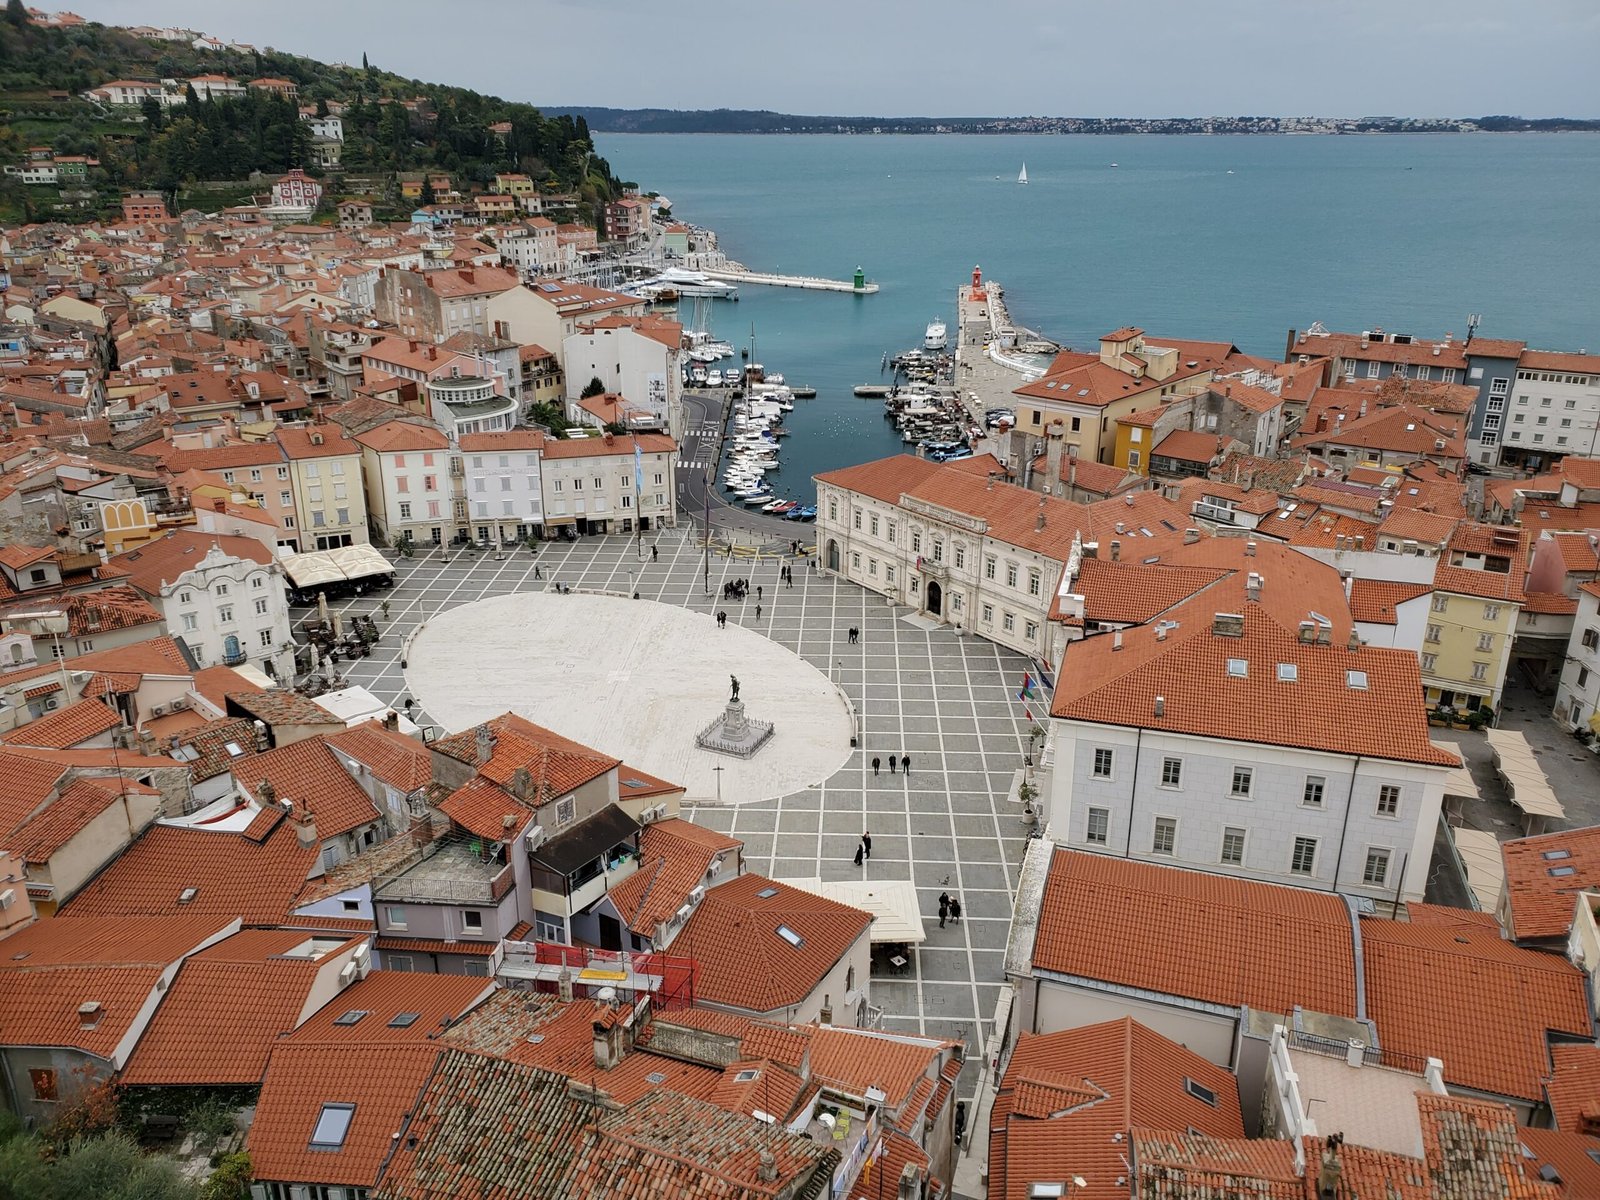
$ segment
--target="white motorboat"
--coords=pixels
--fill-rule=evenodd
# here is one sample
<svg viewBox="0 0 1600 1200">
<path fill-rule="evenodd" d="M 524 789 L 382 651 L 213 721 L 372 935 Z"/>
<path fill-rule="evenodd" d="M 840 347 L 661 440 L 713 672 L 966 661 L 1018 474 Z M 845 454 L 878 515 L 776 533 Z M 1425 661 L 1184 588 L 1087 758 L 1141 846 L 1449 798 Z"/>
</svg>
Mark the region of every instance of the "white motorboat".
<svg viewBox="0 0 1600 1200">
<path fill-rule="evenodd" d="M 682 296 L 732 299 L 737 297 L 738 289 L 735 284 L 712 278 L 701 272 L 669 266 L 656 279 L 648 282 L 661 284 L 676 290 Z"/>
<path fill-rule="evenodd" d="M 925 332 L 923 346 L 924 350 L 937 351 L 944 350 L 948 344 L 948 333 L 946 324 L 940 319 L 936 318 L 927 325 Z"/>
</svg>

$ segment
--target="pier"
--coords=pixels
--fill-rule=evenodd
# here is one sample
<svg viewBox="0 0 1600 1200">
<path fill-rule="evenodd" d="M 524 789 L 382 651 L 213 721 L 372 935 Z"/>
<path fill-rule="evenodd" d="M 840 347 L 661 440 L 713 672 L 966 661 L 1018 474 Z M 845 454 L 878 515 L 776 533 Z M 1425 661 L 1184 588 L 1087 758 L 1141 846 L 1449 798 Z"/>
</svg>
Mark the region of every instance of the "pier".
<svg viewBox="0 0 1600 1200">
<path fill-rule="evenodd" d="M 1014 335 L 1000 285 L 992 280 L 982 280 L 975 271 L 973 282 L 958 288 L 957 305 L 955 383 L 976 421 L 981 424 L 986 408 L 1015 408 L 1013 389 L 1037 376 L 1034 364 L 1006 353 L 1001 347 Z"/>
<path fill-rule="evenodd" d="M 856 280 L 837 280 L 818 277 L 798 276 L 753 272 L 741 269 L 716 269 L 706 268 L 701 271 L 705 276 L 732 282 L 820 291 L 842 292 L 860 295 L 874 294 L 880 290 L 876 282 L 866 281 L 858 270 Z"/>
</svg>

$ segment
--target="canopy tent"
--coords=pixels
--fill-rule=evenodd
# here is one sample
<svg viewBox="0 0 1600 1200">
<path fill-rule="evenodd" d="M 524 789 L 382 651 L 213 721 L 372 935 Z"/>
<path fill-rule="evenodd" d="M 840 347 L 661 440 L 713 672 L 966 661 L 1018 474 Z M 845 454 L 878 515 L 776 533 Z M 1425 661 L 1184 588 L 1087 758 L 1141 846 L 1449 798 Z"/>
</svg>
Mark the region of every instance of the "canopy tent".
<svg viewBox="0 0 1600 1200">
<path fill-rule="evenodd" d="M 824 881 L 815 877 L 777 880 L 787 885 L 868 912 L 872 918 L 869 939 L 872 944 L 909 945 L 922 943 L 926 937 L 914 885 L 908 881 Z"/>
<path fill-rule="evenodd" d="M 1505 880 L 1504 865 L 1498 840 L 1490 833 L 1466 827 L 1456 827 L 1451 829 L 1459 855 L 1466 869 L 1468 885 L 1474 896 L 1479 911 L 1493 913 L 1497 911 Z"/>
<path fill-rule="evenodd" d="M 380 552 L 370 545 L 354 545 L 283 556 L 280 561 L 293 589 L 308 598 L 321 591 L 380 576 L 392 577 L 395 568 Z"/>
<path fill-rule="evenodd" d="M 1565 818 L 1564 807 L 1555 796 L 1522 731 L 1490 728 L 1485 730 L 1497 771 L 1507 787 L 1509 798 L 1524 814 L 1524 835 L 1531 836 L 1544 832 L 1549 820 Z"/>
<path fill-rule="evenodd" d="M 1443 791 L 1443 807 L 1453 825 L 1459 825 L 1466 806 L 1466 801 L 1478 801 L 1483 797 L 1464 760 L 1462 765 L 1451 770 L 1445 780 Z M 1443 751 L 1454 754 L 1459 753 L 1457 747 L 1444 743 L 1434 742 L 1435 747 Z"/>
</svg>

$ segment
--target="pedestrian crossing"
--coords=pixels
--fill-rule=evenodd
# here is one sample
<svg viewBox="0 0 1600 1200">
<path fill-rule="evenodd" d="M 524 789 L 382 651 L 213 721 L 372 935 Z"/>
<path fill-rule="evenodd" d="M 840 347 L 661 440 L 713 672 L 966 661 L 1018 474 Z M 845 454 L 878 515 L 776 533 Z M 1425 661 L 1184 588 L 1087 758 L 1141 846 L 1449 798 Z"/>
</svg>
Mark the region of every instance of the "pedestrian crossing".
<svg viewBox="0 0 1600 1200">
<path fill-rule="evenodd" d="M 685 458 L 677 460 L 677 465 L 680 469 L 700 471 L 702 472 L 709 469 L 711 465 L 709 459 L 691 459 Z"/>
</svg>

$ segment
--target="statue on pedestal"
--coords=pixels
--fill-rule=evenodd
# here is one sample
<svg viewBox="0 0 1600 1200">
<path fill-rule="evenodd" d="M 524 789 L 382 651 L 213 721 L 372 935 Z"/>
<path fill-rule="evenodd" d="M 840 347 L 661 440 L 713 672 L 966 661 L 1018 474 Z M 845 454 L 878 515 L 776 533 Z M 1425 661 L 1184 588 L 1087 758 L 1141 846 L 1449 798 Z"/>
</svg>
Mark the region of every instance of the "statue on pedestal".
<svg viewBox="0 0 1600 1200">
<path fill-rule="evenodd" d="M 731 695 L 730 699 L 736 701 L 739 699 L 740 685 L 736 676 L 730 675 L 731 687 Z"/>
</svg>

